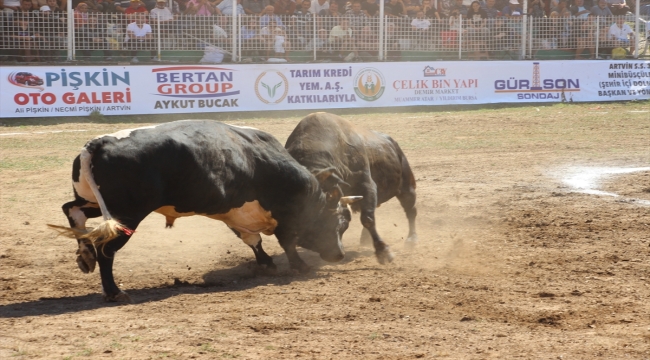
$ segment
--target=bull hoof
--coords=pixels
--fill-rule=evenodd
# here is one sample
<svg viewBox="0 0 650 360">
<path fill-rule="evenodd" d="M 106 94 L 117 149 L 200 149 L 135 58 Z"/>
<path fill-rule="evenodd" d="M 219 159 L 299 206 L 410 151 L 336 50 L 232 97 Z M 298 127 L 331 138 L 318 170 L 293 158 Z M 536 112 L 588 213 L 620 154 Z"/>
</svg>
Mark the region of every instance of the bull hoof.
<svg viewBox="0 0 650 360">
<path fill-rule="evenodd" d="M 76 260 L 79 267 L 82 272 L 87 273 L 91 273 L 94 271 L 96 264 L 96 260 L 93 254 L 90 251 L 86 250 L 81 252 L 82 253 L 76 252 L 79 254 Z"/>
<path fill-rule="evenodd" d="M 405 242 L 405 248 L 407 251 L 411 251 L 415 249 L 419 241 L 416 235 L 413 236 L 409 237 L 408 237 Z"/>
<path fill-rule="evenodd" d="M 379 251 L 376 252 L 376 256 L 379 263 L 383 265 L 390 263 L 393 261 L 394 257 L 393 253 L 390 251 L 389 247 L 385 247 L 383 250 Z"/>
<path fill-rule="evenodd" d="M 265 265 L 260 265 L 256 267 L 254 271 L 255 275 L 264 276 L 272 276 L 277 275 L 277 267 L 273 264 L 269 264 Z"/>
<path fill-rule="evenodd" d="M 133 302 L 129 295 L 125 292 L 121 290 L 118 294 L 114 295 L 113 296 L 104 294 L 104 300 L 108 302 L 123 302 L 133 304 Z"/>
<path fill-rule="evenodd" d="M 311 271 L 311 267 L 304 263 L 300 264 L 294 265 L 292 263 L 291 268 L 291 269 L 301 274 L 306 274 L 310 272 Z"/>
</svg>

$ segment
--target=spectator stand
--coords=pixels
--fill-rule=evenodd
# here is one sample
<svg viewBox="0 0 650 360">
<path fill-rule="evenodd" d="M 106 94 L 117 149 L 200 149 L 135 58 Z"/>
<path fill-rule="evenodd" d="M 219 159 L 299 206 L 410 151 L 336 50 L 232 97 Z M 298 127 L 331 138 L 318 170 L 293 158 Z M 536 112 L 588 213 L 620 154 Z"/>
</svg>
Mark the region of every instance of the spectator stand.
<svg viewBox="0 0 650 360">
<path fill-rule="evenodd" d="M 206 47 L 219 48 L 227 55 L 223 61 L 242 62 L 263 62 L 279 57 L 294 62 L 488 60 L 610 58 L 612 49 L 624 48 L 628 56 L 650 57 L 648 49 L 648 15 L 593 16 L 584 12 L 579 16 L 573 15 L 565 3 L 546 14 L 538 0 L 531 0 L 530 10 L 525 1 L 521 11 L 510 11 L 508 15 L 493 9 L 494 0 L 464 8 L 465 16 L 452 4 L 449 9 L 451 16 L 446 17 L 438 11 L 423 7 L 419 1 L 410 0 L 407 7 L 394 5 L 385 16 L 383 4 L 375 16 L 369 16 L 362 3 L 352 2 L 348 10 L 339 11 L 338 3 L 330 0 L 331 7 L 312 15 L 310 0 L 302 1 L 293 14 L 287 14 L 287 0 L 283 4 L 283 14 L 277 15 L 271 2 L 263 1 L 227 3 L 204 0 L 169 0 L 143 3 L 138 0 L 114 1 L 114 6 L 101 6 L 103 2 L 80 2 L 74 10 L 68 1 L 68 13 L 57 8 L 57 0 L 50 0 L 56 10 L 45 6 L 34 10 L 29 0 L 20 11 L 1 11 L 0 60 L 4 62 L 35 63 L 53 63 L 65 61 L 132 62 L 135 58 L 142 62 L 158 61 L 196 63 L 203 57 Z M 127 28 L 137 20 L 145 36 L 135 45 L 127 40 Z M 336 40 L 343 19 L 347 20 L 350 31 L 344 41 Z M 407 8 L 413 17 L 399 12 Z M 269 19 L 275 20 L 275 25 L 269 26 Z M 318 4 L 321 9 L 325 4 L 322 0 Z"/>
</svg>

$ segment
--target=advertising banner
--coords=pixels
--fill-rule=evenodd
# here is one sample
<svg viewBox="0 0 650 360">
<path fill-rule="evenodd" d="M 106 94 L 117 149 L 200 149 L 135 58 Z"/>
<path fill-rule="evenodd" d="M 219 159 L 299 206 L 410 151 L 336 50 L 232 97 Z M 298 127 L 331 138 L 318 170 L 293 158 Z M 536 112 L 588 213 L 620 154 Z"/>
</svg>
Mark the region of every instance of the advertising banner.
<svg viewBox="0 0 650 360">
<path fill-rule="evenodd" d="M 94 111 L 107 115 L 256 111 L 307 109 L 314 110 L 341 108 L 501 103 L 609 101 L 650 99 L 650 61 L 633 60 L 589 61 L 572 60 L 568 61 L 410 62 L 389 63 L 239 64 L 197 65 L 91 66 L 0 67 L 0 118 L 64 116 L 85 116 Z"/>
</svg>

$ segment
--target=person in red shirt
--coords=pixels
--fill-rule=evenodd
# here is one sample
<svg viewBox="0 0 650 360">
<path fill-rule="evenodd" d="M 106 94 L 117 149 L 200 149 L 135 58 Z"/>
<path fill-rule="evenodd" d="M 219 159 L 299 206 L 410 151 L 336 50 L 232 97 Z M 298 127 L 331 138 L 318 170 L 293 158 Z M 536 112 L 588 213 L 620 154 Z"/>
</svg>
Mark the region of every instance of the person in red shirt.
<svg viewBox="0 0 650 360">
<path fill-rule="evenodd" d="M 129 7 L 125 9 L 124 13 L 128 15 L 136 13 L 149 13 L 144 4 L 139 0 L 132 0 L 130 1 L 130 5 Z"/>
</svg>

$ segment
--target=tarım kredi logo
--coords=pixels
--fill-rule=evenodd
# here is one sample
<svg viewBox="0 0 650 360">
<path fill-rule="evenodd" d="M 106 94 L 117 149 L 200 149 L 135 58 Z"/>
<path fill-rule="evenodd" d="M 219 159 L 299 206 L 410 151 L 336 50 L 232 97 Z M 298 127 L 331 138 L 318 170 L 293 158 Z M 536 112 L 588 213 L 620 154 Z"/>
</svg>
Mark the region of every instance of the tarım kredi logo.
<svg viewBox="0 0 650 360">
<path fill-rule="evenodd" d="M 386 82 L 383 76 L 379 70 L 372 68 L 364 68 L 358 72 L 354 80 L 354 89 L 357 96 L 366 101 L 374 101 L 378 99 L 383 95 L 385 88 L 385 84 Z"/>
<path fill-rule="evenodd" d="M 289 90 L 289 84 L 287 79 L 281 71 L 265 71 L 258 76 L 255 83 L 255 92 L 259 100 L 266 104 L 279 104 L 286 98 Z"/>
<path fill-rule="evenodd" d="M 534 61 L 533 66 L 532 81 L 528 79 L 517 79 L 514 77 L 504 80 L 495 80 L 494 85 L 495 93 L 517 93 L 517 99 L 559 99 L 563 96 L 565 92 L 576 92 L 580 91 L 579 79 L 551 78 L 541 80 L 541 74 L 540 63 Z"/>
<path fill-rule="evenodd" d="M 8 79 L 9 83 L 13 84 L 13 85 L 26 88 L 38 89 L 40 91 L 44 91 L 44 80 L 37 76 L 29 72 L 13 72 L 9 74 Z"/>
</svg>

